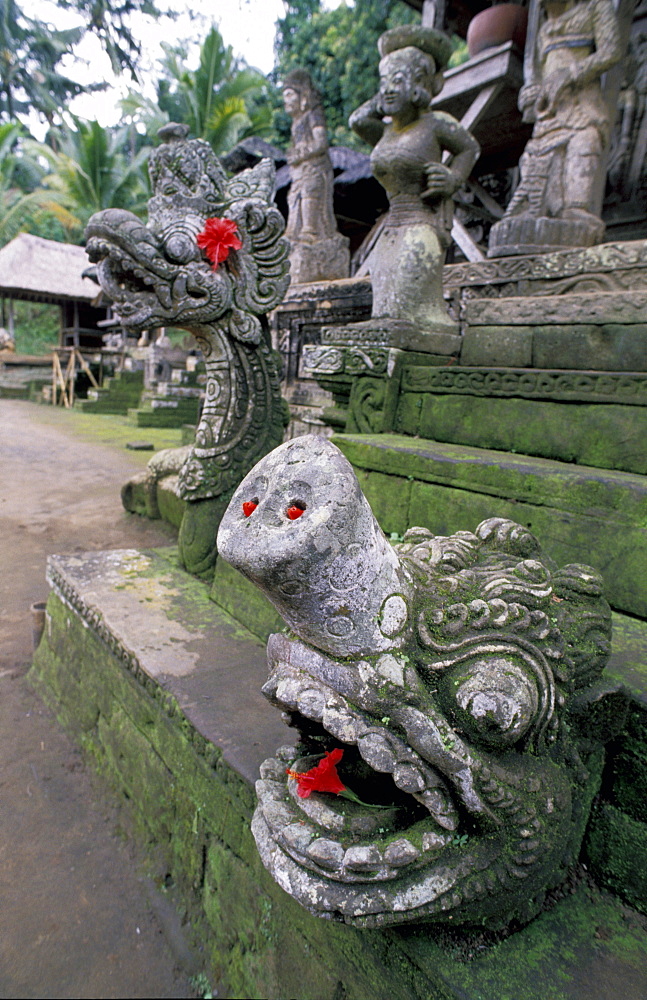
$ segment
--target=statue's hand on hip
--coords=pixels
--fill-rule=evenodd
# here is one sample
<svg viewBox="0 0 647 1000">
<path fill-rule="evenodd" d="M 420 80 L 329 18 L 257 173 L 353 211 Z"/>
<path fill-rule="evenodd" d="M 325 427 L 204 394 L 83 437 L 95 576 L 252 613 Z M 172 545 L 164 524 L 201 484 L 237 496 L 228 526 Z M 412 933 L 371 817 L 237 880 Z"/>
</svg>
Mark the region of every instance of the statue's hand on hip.
<svg viewBox="0 0 647 1000">
<path fill-rule="evenodd" d="M 451 197 L 460 185 L 460 184 L 450 170 L 442 164 L 438 163 L 431 163 L 426 165 L 425 170 L 427 177 L 427 187 L 421 196 L 424 200 L 433 200 L 446 197 Z"/>
</svg>

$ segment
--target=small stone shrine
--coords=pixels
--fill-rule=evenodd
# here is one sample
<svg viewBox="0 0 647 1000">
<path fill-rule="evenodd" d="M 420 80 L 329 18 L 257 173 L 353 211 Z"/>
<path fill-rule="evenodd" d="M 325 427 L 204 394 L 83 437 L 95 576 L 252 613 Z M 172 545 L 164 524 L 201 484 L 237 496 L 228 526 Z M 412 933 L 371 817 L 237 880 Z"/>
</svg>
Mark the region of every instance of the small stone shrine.
<svg viewBox="0 0 647 1000">
<path fill-rule="evenodd" d="M 288 623 L 290 634 L 270 636 L 265 695 L 289 716 L 300 737 L 297 748 L 284 748 L 262 765 L 253 830 L 263 862 L 280 885 L 313 913 L 366 927 L 429 919 L 496 927 L 532 918 L 578 854 L 591 803 L 599 785 L 602 741 L 590 711 L 601 696 L 593 687 L 601 676 L 610 651 L 611 615 L 598 573 L 585 565 L 553 566 L 527 528 L 501 518 L 489 518 L 475 529 L 442 538 L 423 528 L 409 528 L 401 545 L 389 544 L 363 495 L 351 465 L 330 441 L 308 435 L 288 442 L 261 460 L 237 489 L 219 527 L 219 553 L 262 589 Z"/>
<path fill-rule="evenodd" d="M 290 242 L 291 279 L 294 285 L 348 277 L 350 268 L 349 240 L 338 232 L 333 209 L 333 170 L 328 149 L 325 118 L 320 96 L 314 87 L 307 71 L 297 68 L 287 75 L 283 84 L 283 98 L 286 111 L 292 118 L 291 143 L 287 155 L 291 178 L 291 185 L 288 197 L 288 218 L 286 235 Z"/>
<path fill-rule="evenodd" d="M 199 575 L 211 576 L 216 561 L 215 532 L 233 488 L 260 457 L 282 441 L 283 417 L 276 366 L 270 348 L 266 313 L 280 302 L 289 284 L 288 246 L 282 217 L 272 203 L 274 168 L 269 159 L 229 179 L 206 141 L 187 139 L 188 127 L 171 123 L 160 130 L 161 145 L 151 156 L 149 168 L 154 196 L 149 200 L 148 227 L 129 211 L 111 208 L 93 215 L 86 230 L 88 256 L 98 264 L 98 277 L 121 324 L 133 332 L 157 326 L 176 326 L 192 332 L 204 356 L 207 376 L 206 399 L 193 446 L 180 471 L 180 495 L 186 502 L 180 532 L 180 557 L 186 569 Z"/>
<path fill-rule="evenodd" d="M 501 221 L 491 228 L 489 255 L 529 254 L 578 246 L 589 246 L 601 242 L 605 227 L 599 216 L 599 197 L 596 192 L 613 122 L 610 109 L 603 98 L 600 77 L 622 57 L 617 15 L 610 0 L 544 0 L 546 16 L 526 65 L 525 84 L 519 94 L 519 105 L 526 121 L 534 122 L 533 134 L 520 161 L 521 179 Z"/>
</svg>

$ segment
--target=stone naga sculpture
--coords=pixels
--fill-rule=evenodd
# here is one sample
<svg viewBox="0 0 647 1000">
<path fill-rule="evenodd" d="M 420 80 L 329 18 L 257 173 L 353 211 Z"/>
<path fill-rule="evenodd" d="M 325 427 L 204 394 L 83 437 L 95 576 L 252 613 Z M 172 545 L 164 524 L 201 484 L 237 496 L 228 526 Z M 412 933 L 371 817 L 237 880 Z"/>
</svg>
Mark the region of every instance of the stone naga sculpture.
<svg viewBox="0 0 647 1000">
<path fill-rule="evenodd" d="M 489 248 L 490 255 L 530 253 L 543 250 L 593 245 L 603 239 L 604 227 L 596 207 L 597 175 L 603 153 L 607 149 L 612 124 L 610 111 L 602 95 L 600 77 L 622 57 L 617 17 L 611 0 L 540 0 L 548 15 L 539 30 L 530 64 L 531 72 L 519 94 L 519 105 L 526 121 L 534 122 L 533 134 L 520 161 L 521 180 L 500 223 L 492 227 Z"/>
<path fill-rule="evenodd" d="M 314 914 L 366 927 L 416 920 L 443 920 L 494 927 L 532 917 L 577 857 L 592 798 L 599 784 L 602 737 L 592 721 L 598 682 L 609 653 L 611 622 L 599 575 L 587 566 L 551 567 L 530 531 L 498 517 L 448 537 L 437 537 L 424 528 L 411 528 L 400 545 L 391 545 L 376 522 L 349 463 L 332 443 L 317 436 L 294 438 L 264 458 L 238 487 L 222 520 L 218 537 L 219 553 L 264 591 L 287 622 L 289 633 L 269 637 L 269 678 L 262 691 L 300 730 L 300 747 L 282 748 L 262 765 L 252 828 L 262 860 L 279 884 Z"/>
<path fill-rule="evenodd" d="M 292 117 L 291 144 L 287 152 L 291 181 L 288 203 L 289 212 L 286 233 L 291 245 L 291 271 L 293 283 L 299 283 L 348 278 L 350 265 L 349 241 L 338 232 L 333 207 L 333 170 L 329 153 L 324 114 L 320 96 L 314 87 L 309 74 L 304 69 L 296 69 L 287 75 L 283 83 L 283 98 L 286 111 Z"/>
<path fill-rule="evenodd" d="M 464 184 L 480 152 L 476 140 L 450 114 L 431 112 L 430 101 L 443 88 L 443 70 L 452 51 L 448 37 L 432 29 L 405 25 L 385 32 L 378 41 L 380 58 L 380 92 L 351 114 L 349 123 L 359 136 L 374 147 L 370 157 L 373 174 L 389 195 L 390 210 L 358 274 L 370 273 L 373 292 L 372 316 L 411 325 L 422 333 L 456 333 L 456 327 L 447 314 L 442 295 L 442 270 L 446 248 L 451 241 L 453 206 L 452 196 Z M 446 150 L 450 161 L 441 162 Z"/>
<path fill-rule="evenodd" d="M 284 221 L 272 203 L 274 168 L 269 159 L 229 180 L 207 142 L 187 139 L 188 127 L 171 123 L 159 131 L 164 143 L 151 154 L 149 169 L 153 192 L 149 205 L 148 226 L 127 210 L 107 209 L 92 216 L 86 230 L 88 257 L 97 264 L 100 284 L 112 301 L 115 314 L 123 326 L 135 332 L 159 326 L 176 326 L 192 332 L 204 355 L 207 375 L 206 396 L 193 447 L 180 472 L 180 489 L 186 505 L 179 538 L 181 558 L 188 571 L 208 577 L 216 559 L 215 538 L 217 525 L 235 486 L 260 457 L 282 441 L 283 413 L 276 366 L 271 351 L 265 313 L 280 302 L 289 284 L 288 244 L 283 237 Z"/>
</svg>

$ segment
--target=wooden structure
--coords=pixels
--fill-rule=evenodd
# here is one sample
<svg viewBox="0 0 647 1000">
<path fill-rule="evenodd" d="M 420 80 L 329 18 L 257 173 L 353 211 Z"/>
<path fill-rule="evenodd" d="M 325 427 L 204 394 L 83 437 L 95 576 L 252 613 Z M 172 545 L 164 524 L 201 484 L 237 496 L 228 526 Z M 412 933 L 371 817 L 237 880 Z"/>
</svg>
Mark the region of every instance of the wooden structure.
<svg viewBox="0 0 647 1000">
<path fill-rule="evenodd" d="M 60 347 L 54 350 L 52 358 L 52 379 L 51 404 L 56 405 L 61 401 L 65 408 L 71 408 L 74 402 L 75 380 L 79 369 L 85 372 L 92 386 L 98 390 L 99 385 L 78 347 L 71 347 Z M 65 368 L 61 363 L 63 359 Z"/>
<path fill-rule="evenodd" d="M 97 284 L 82 274 L 90 266 L 84 247 L 52 241 L 28 234 L 22 233 L 0 250 L 0 294 L 3 324 L 13 338 L 13 300 L 28 300 L 58 305 L 61 311 L 60 346 L 95 350 L 101 348 L 103 334 L 97 322 L 106 318 L 106 307 L 94 305 L 100 294 Z"/>
</svg>

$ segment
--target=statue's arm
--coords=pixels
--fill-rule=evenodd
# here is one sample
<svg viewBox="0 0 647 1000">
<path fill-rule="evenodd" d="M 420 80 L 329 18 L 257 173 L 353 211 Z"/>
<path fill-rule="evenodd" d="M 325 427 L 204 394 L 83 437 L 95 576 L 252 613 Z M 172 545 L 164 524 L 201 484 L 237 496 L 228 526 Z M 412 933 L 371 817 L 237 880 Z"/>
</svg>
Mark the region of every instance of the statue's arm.
<svg viewBox="0 0 647 1000">
<path fill-rule="evenodd" d="M 620 60 L 622 53 L 617 17 L 611 0 L 591 0 L 591 27 L 595 48 L 591 53 L 567 69 L 552 74 L 542 81 L 548 102 L 553 107 L 565 91 L 583 88 L 598 80 L 600 76 Z"/>
<path fill-rule="evenodd" d="M 379 95 L 375 95 L 352 113 L 349 119 L 349 125 L 360 137 L 374 147 L 382 137 L 385 127 L 382 118 L 383 113 L 379 104 Z"/>
<path fill-rule="evenodd" d="M 469 132 L 452 116 L 444 114 L 435 114 L 435 131 L 437 139 L 442 149 L 452 154 L 448 165 L 436 162 L 429 163 L 426 168 L 428 186 L 422 197 L 451 197 L 466 181 L 480 153 L 479 144 Z"/>
<path fill-rule="evenodd" d="M 287 157 L 289 165 L 296 165 L 308 160 L 316 157 L 327 151 L 328 147 L 327 135 L 325 127 L 316 125 L 312 127 L 310 141 L 296 143 L 288 150 Z"/>
<path fill-rule="evenodd" d="M 578 69 L 575 83 L 580 86 L 584 86 L 594 81 L 620 60 L 622 53 L 617 16 L 611 0 L 594 0 L 592 15 L 595 50 L 583 60 Z"/>
</svg>

